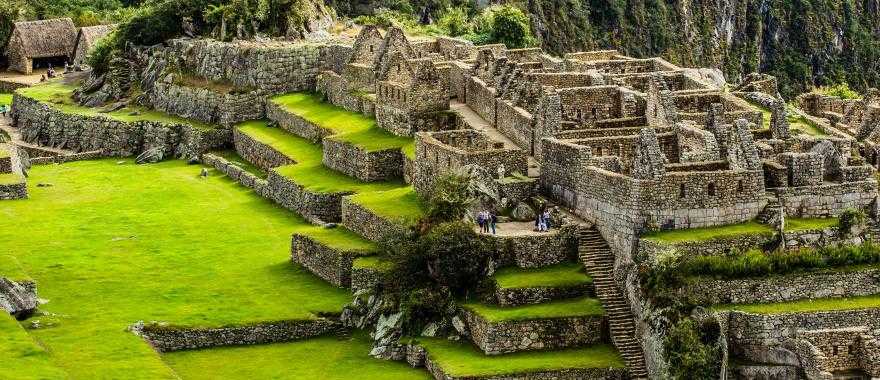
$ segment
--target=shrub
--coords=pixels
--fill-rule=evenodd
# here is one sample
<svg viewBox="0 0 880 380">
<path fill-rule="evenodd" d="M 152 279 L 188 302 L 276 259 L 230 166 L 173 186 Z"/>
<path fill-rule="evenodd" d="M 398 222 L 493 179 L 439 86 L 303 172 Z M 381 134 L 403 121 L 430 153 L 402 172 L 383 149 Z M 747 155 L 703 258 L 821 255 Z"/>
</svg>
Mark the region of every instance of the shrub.
<svg viewBox="0 0 880 380">
<path fill-rule="evenodd" d="M 845 235 L 850 234 L 852 231 L 853 227 L 863 224 L 865 220 L 866 216 L 862 211 L 850 208 L 843 211 L 840 215 L 838 221 L 838 226 L 841 233 Z"/>
<path fill-rule="evenodd" d="M 468 15 L 466 9 L 462 8 L 451 8 L 441 15 L 441 16 L 437 22 L 437 24 L 445 34 L 455 37 L 462 36 L 470 33 L 472 29 L 468 19 Z"/>
<path fill-rule="evenodd" d="M 851 89 L 848 84 L 844 82 L 835 85 L 827 86 L 823 86 L 818 88 L 813 91 L 819 94 L 838 97 L 842 99 L 860 99 L 861 95 L 856 91 Z"/>
<path fill-rule="evenodd" d="M 721 358 L 721 351 L 718 341 L 718 326 L 715 322 L 700 323 L 690 318 L 683 318 L 670 329 L 664 341 L 671 378 L 676 379 L 714 379 L 719 377 Z"/>
<path fill-rule="evenodd" d="M 511 5 L 500 5 L 486 8 L 480 15 L 473 20 L 473 33 L 464 36 L 476 44 L 503 43 L 509 48 L 520 48 L 535 45 L 535 38 L 531 30 L 529 17 L 520 9 Z"/>
<path fill-rule="evenodd" d="M 440 177 L 435 184 L 429 199 L 427 217 L 432 222 L 446 222 L 460 220 L 465 217 L 470 206 L 474 203 L 475 199 L 469 192 L 470 178 L 454 173 L 449 173 Z"/>
</svg>

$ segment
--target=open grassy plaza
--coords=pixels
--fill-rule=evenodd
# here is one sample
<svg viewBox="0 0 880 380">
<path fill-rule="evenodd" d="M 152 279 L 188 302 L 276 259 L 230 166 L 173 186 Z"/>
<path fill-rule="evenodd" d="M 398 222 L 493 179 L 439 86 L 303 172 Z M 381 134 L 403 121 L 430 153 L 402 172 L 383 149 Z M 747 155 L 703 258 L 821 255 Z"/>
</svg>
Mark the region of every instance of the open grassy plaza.
<svg viewBox="0 0 880 380">
<path fill-rule="evenodd" d="M 7 254 L 0 263 L 19 277 L 32 277 L 39 285 L 40 297 L 49 301 L 40 307 L 40 314 L 20 323 L 23 327 L 39 326 L 24 333 L 15 323 L 4 319 L 0 351 L 25 356 L 39 365 L 16 367 L 13 379 L 29 378 L 32 371 L 46 371 L 47 377 L 35 373 L 34 378 L 70 378 L 96 379 L 127 378 L 160 379 L 195 373 L 237 379 L 233 373 L 198 371 L 198 358 L 174 357 L 168 363 L 126 327 L 138 321 L 161 321 L 176 325 L 199 327 L 240 325 L 266 321 L 314 318 L 317 313 L 338 313 L 351 296 L 347 290 L 337 289 L 289 261 L 290 235 L 294 232 L 306 233 L 330 244 L 353 249 L 362 248 L 362 240 L 342 232 L 315 227 L 214 172 L 205 180 L 198 176 L 201 167 L 173 161 L 141 166 L 125 160 L 108 159 L 34 167 L 29 178 L 31 199 L 5 202 L 0 209 L 0 237 Z M 330 338 L 302 345 L 282 345 L 265 348 L 282 358 L 287 351 L 295 357 L 297 350 L 313 351 L 327 344 L 348 361 L 332 371 L 342 378 L 349 378 L 366 366 L 379 370 L 387 366 L 401 371 L 400 365 L 372 360 L 363 349 L 355 351 Z M 331 355 L 315 355 L 308 359 L 311 374 L 322 378 L 322 367 L 338 361 Z M 217 359 L 228 354 L 218 351 Z M 291 373 L 288 378 L 303 378 Z"/>
</svg>

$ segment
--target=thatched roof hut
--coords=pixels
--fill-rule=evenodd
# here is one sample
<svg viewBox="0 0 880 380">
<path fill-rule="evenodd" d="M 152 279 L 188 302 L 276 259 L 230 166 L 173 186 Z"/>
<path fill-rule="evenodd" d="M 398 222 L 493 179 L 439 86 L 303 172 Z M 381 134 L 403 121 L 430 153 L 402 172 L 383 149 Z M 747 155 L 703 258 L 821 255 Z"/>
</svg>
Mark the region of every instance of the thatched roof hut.
<svg viewBox="0 0 880 380">
<path fill-rule="evenodd" d="M 73 51 L 76 35 L 76 29 L 71 18 L 61 18 L 59 19 L 19 22 L 15 23 L 7 48 L 7 52 L 11 69 L 27 74 L 31 73 L 35 59 L 62 58 L 69 58 Z"/>
<path fill-rule="evenodd" d="M 75 46 L 73 52 L 73 64 L 76 65 L 82 64 L 86 59 L 87 55 L 97 42 L 99 40 L 107 35 L 114 30 L 117 25 L 113 24 L 111 25 L 101 25 L 85 27 L 80 28 L 75 41 Z"/>
</svg>

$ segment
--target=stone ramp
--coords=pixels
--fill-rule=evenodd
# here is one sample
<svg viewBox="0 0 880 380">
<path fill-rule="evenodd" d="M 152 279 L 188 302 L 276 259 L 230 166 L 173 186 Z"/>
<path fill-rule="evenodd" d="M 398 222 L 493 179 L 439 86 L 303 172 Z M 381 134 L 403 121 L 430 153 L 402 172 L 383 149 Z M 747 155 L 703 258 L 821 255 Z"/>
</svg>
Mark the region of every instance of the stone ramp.
<svg viewBox="0 0 880 380">
<path fill-rule="evenodd" d="M 504 143 L 505 149 L 518 149 L 523 150 L 523 148 L 518 146 L 514 141 L 509 138 L 478 114 L 466 104 L 454 99 L 450 103 L 450 109 L 457 114 L 464 123 L 471 129 L 481 131 L 485 133 L 493 140 Z M 532 156 L 528 156 L 529 173 L 521 173 L 534 178 L 540 177 L 540 168 L 536 159 Z"/>
</svg>

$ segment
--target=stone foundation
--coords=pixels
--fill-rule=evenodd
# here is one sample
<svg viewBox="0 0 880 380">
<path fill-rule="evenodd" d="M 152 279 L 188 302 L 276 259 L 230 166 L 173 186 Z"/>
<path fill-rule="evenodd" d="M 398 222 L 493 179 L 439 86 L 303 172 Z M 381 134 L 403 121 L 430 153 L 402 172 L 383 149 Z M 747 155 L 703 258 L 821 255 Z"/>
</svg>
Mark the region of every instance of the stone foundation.
<svg viewBox="0 0 880 380">
<path fill-rule="evenodd" d="M 372 268 L 364 268 L 352 267 L 351 274 L 351 288 L 353 293 L 363 289 L 370 289 L 376 286 L 382 281 L 382 274 L 379 270 Z"/>
<path fill-rule="evenodd" d="M 513 265 L 523 268 L 535 268 L 577 260 L 577 243 L 573 233 L 574 229 L 568 225 L 560 229 L 555 229 L 547 233 L 523 235 L 519 236 L 494 236 L 498 243 L 499 265 Z"/>
<path fill-rule="evenodd" d="M 536 350 L 555 349 L 588 345 L 602 342 L 606 335 L 607 325 L 606 317 L 602 315 L 546 319 L 490 322 L 474 312 L 464 308 L 459 313 L 467 325 L 472 340 L 486 355 L 495 355 L 523 351 Z"/>
<path fill-rule="evenodd" d="M 342 198 L 352 193 L 319 193 L 311 192 L 299 185 L 289 178 L 280 175 L 273 171 L 268 174 L 266 196 L 286 208 L 314 221 L 329 222 L 341 222 L 341 206 Z"/>
<path fill-rule="evenodd" d="M 321 318 L 312 320 L 296 320 L 260 323 L 252 325 L 235 327 L 202 328 L 171 327 L 154 324 L 131 327 L 133 331 L 144 339 L 156 350 L 161 353 L 168 352 L 226 346 L 263 344 L 294 341 L 311 338 L 331 333 L 339 328 L 339 322 L 328 319 Z"/>
<path fill-rule="evenodd" d="M 172 83 L 156 82 L 154 89 L 150 93 L 150 100 L 156 109 L 171 114 L 212 124 L 218 124 L 229 127 L 242 121 L 262 119 L 265 113 L 264 108 L 265 96 L 257 92 L 221 94 L 204 88 L 196 88 L 183 86 Z"/>
<path fill-rule="evenodd" d="M 601 380 L 625 380 L 630 378 L 625 368 L 577 368 L 518 373 L 512 373 L 500 375 L 480 376 L 456 376 L 447 374 L 439 364 L 435 362 L 429 351 L 424 360 L 425 369 L 437 380 Z"/>
<path fill-rule="evenodd" d="M 532 304 L 538 304 L 563 299 L 585 296 L 594 296 L 594 288 L 592 284 L 587 283 L 579 286 L 565 287 L 543 287 L 521 288 L 496 288 L 493 297 L 494 301 L 499 305 L 505 307 L 511 307 Z"/>
<path fill-rule="evenodd" d="M 28 198 L 27 185 L 22 179 L 22 182 L 10 184 L 0 184 L 0 200 L 5 200 L 24 199 Z"/>
<path fill-rule="evenodd" d="M 323 140 L 323 164 L 330 168 L 341 172 L 349 176 L 368 182 L 388 180 L 403 177 L 403 155 L 399 148 L 375 151 L 368 151 L 347 142 L 336 140 L 331 137 Z"/>
<path fill-rule="evenodd" d="M 312 273 L 333 284 L 340 287 L 351 287 L 352 265 L 353 261 L 356 257 L 364 255 L 366 252 L 356 251 L 342 251 L 328 246 L 307 236 L 294 234 L 292 238 L 291 249 L 291 258 L 293 262 L 300 264 L 309 269 Z"/>
<path fill-rule="evenodd" d="M 393 233 L 402 233 L 406 227 L 391 220 L 386 219 L 379 216 L 358 204 L 351 201 L 348 197 L 344 197 L 341 204 L 342 214 L 342 220 L 347 228 L 369 240 L 374 241 L 379 241 L 388 234 Z"/>
</svg>

